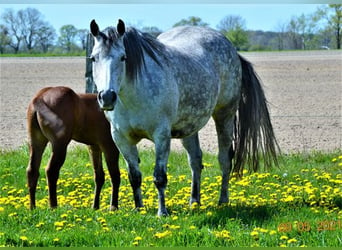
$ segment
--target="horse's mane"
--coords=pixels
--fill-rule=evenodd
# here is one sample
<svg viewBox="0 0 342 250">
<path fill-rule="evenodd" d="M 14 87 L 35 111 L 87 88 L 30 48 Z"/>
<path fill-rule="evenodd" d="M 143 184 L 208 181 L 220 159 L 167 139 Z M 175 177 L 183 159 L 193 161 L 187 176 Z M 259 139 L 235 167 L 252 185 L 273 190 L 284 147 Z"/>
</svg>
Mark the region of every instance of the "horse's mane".
<svg viewBox="0 0 342 250">
<path fill-rule="evenodd" d="M 126 29 L 126 31 L 124 34 L 123 39 L 126 55 L 126 72 L 127 76 L 131 79 L 136 79 L 137 75 L 141 73 L 142 67 L 145 67 L 144 52 L 156 62 L 160 66 L 162 66 L 159 60 L 157 55 L 161 56 L 165 46 L 156 39 L 151 35 L 147 33 L 143 33 L 134 28 L 131 27 Z M 109 27 L 102 32 L 107 36 L 110 41 L 110 44 L 113 44 L 120 36 L 114 27 Z"/>
</svg>

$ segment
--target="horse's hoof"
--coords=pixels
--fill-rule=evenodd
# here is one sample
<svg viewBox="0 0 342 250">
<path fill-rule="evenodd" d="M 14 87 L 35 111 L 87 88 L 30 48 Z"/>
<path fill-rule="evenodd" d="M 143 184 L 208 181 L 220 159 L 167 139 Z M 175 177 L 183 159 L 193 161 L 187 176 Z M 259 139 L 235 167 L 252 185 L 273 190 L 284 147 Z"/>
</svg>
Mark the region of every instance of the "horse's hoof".
<svg viewBox="0 0 342 250">
<path fill-rule="evenodd" d="M 109 211 L 117 211 L 118 209 L 118 207 L 112 205 L 111 207 L 110 205 Z"/>
<path fill-rule="evenodd" d="M 169 214 L 166 209 L 159 209 L 157 215 L 159 217 L 164 217 L 169 216 Z"/>
<path fill-rule="evenodd" d="M 222 200 L 220 199 L 218 203 L 219 206 L 224 206 L 229 204 L 229 200 L 227 199 Z"/>
</svg>

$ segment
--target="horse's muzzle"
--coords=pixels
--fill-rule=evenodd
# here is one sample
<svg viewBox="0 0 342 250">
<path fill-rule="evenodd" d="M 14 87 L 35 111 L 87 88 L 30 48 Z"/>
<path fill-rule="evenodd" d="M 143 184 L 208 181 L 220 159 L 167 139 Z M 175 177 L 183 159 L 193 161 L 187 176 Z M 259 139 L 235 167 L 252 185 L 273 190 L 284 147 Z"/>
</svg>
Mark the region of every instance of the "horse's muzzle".
<svg viewBox="0 0 342 250">
<path fill-rule="evenodd" d="M 109 90 L 101 91 L 98 94 L 97 99 L 98 97 L 98 102 L 102 110 L 112 110 L 114 109 L 114 105 L 117 98 L 117 96 L 114 90 L 110 89 Z"/>
</svg>

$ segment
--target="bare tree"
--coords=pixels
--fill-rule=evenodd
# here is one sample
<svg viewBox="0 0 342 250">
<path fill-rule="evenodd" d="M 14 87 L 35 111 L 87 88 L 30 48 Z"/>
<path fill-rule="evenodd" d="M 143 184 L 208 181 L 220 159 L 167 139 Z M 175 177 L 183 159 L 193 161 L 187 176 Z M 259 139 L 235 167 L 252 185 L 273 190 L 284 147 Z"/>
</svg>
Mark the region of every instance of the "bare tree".
<svg viewBox="0 0 342 250">
<path fill-rule="evenodd" d="M 36 39 L 37 45 L 38 46 L 39 46 L 44 53 L 48 52 L 48 49 L 52 46 L 54 41 L 56 37 L 56 33 L 55 30 L 50 24 L 46 23 L 38 30 Z"/>
<path fill-rule="evenodd" d="M 286 24 L 284 23 L 278 22 L 276 29 L 277 33 L 276 42 L 277 42 L 277 46 L 278 50 L 281 50 L 285 49 L 286 30 Z"/>
<path fill-rule="evenodd" d="M 11 9 L 6 10 L 2 16 L 2 20 L 4 21 L 4 26 L 7 28 L 9 37 L 12 39 L 9 45 L 13 48 L 15 53 L 17 53 L 23 44 L 29 52 L 37 46 L 42 46 L 43 50 L 47 49 L 46 48 L 46 44 L 51 44 L 55 36 L 55 31 L 49 23 L 44 21 L 42 14 L 36 9 L 32 8 L 27 8 L 22 10 L 15 12 Z M 52 41 L 47 41 L 48 39 L 52 39 Z"/>
<path fill-rule="evenodd" d="M 287 26 L 287 36 L 289 41 L 290 47 L 290 49 L 297 49 L 297 50 L 302 48 L 301 45 L 302 44 L 300 34 L 299 36 L 300 29 L 297 17 L 292 17 L 290 21 Z"/>
<path fill-rule="evenodd" d="M 87 39 L 89 32 L 89 30 L 87 29 L 80 29 L 77 31 L 77 35 L 76 35 L 80 42 L 81 42 L 82 50 L 85 50 L 86 48 Z"/>
<path fill-rule="evenodd" d="M 15 53 L 18 53 L 22 39 L 21 34 L 21 27 L 19 19 L 17 17 L 16 13 L 11 9 L 6 9 L 2 16 L 2 20 L 4 21 L 4 25 L 6 28 L 8 32 L 8 34 L 11 39 L 9 46 L 12 47 Z"/>
<path fill-rule="evenodd" d="M 45 26 L 45 22 L 43 21 L 42 14 L 36 9 L 32 8 L 28 8 L 23 10 L 19 10 L 17 15 L 20 23 L 20 27 L 21 35 L 22 38 L 25 43 L 27 50 L 30 51 L 33 49 L 37 41 L 38 33 L 41 28 Z"/>
</svg>

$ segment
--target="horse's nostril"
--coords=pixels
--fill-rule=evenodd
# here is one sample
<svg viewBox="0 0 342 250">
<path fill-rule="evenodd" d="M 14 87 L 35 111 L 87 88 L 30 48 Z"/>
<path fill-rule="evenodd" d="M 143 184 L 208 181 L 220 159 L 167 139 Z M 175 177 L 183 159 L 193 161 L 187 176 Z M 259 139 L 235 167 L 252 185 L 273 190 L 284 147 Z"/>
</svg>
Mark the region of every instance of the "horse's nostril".
<svg viewBox="0 0 342 250">
<path fill-rule="evenodd" d="M 103 91 L 100 91 L 98 94 L 98 100 L 102 101 L 100 100 L 104 99 L 102 97 Z"/>
</svg>

